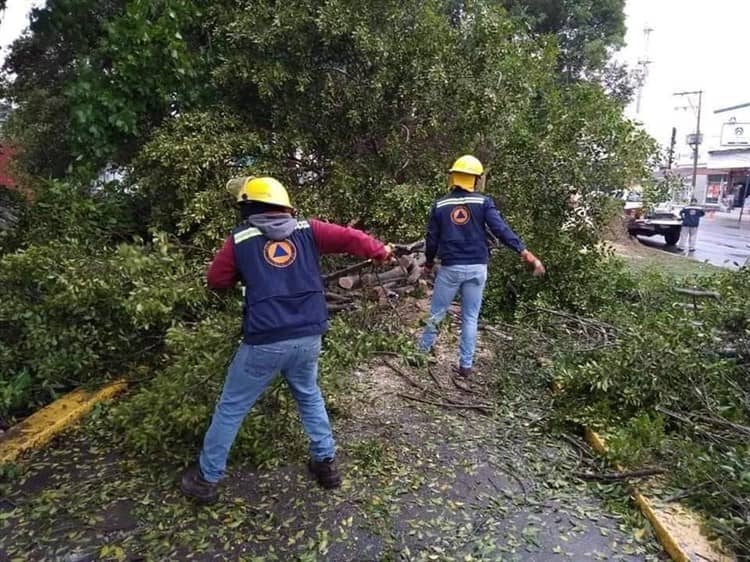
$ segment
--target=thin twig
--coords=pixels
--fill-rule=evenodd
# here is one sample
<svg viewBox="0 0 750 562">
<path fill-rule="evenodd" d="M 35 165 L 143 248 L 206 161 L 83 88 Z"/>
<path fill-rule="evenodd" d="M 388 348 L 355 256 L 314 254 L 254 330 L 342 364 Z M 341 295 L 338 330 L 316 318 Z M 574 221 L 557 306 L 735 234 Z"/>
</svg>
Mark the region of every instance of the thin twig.
<svg viewBox="0 0 750 562">
<path fill-rule="evenodd" d="M 564 433 L 560 434 L 560 438 L 561 437 L 572 445 L 583 454 L 587 455 L 589 457 L 593 457 L 595 456 L 589 446 L 583 442 L 577 440 L 570 436 Z"/>
<path fill-rule="evenodd" d="M 0 497 L 0 504 L 4 503 L 9 505 L 14 509 L 18 507 L 16 503 L 9 499 L 5 497 Z"/>
<path fill-rule="evenodd" d="M 642 478 L 662 474 L 666 471 L 660 467 L 627 472 L 609 473 L 590 473 L 574 472 L 573 474 L 578 477 L 585 480 L 617 481 L 635 478 Z"/>
<path fill-rule="evenodd" d="M 441 402 L 418 397 L 417 397 L 403 393 L 397 393 L 398 396 L 407 399 L 427 404 L 439 406 L 447 408 L 470 409 L 478 410 L 488 415 L 491 413 L 490 407 L 488 405 L 470 404 L 465 404 L 449 402 Z"/>
<path fill-rule="evenodd" d="M 700 414 L 693 414 L 693 417 L 698 420 L 725 428 L 732 429 L 742 434 L 750 435 L 750 427 L 735 423 L 717 416 L 707 416 Z"/>
<path fill-rule="evenodd" d="M 343 276 L 360 270 L 371 264 L 372 264 L 372 260 L 368 259 L 338 271 L 334 272 L 323 277 L 325 283 Z"/>
<path fill-rule="evenodd" d="M 690 426 L 693 431 L 700 434 L 718 444 L 722 444 L 722 438 L 725 441 L 731 440 L 725 435 L 723 436 L 719 434 L 711 432 L 699 426 L 696 421 L 686 416 L 670 410 L 658 404 L 655 409 L 660 412 L 668 416 L 678 420 Z"/>
<path fill-rule="evenodd" d="M 387 356 L 396 358 L 400 358 L 402 356 L 398 353 L 389 351 L 373 351 L 370 355 L 377 356 Z"/>
<path fill-rule="evenodd" d="M 326 299 L 332 300 L 332 301 L 340 303 L 351 303 L 353 299 L 349 296 L 342 295 L 328 291 L 325 294 Z"/>
<path fill-rule="evenodd" d="M 476 393 L 467 386 L 462 383 L 459 383 L 458 379 L 454 376 L 451 379 L 452 383 L 459 389 L 467 393 L 471 394 L 475 394 Z"/>
<path fill-rule="evenodd" d="M 712 482 L 706 481 L 701 483 L 700 483 L 689 489 L 673 495 L 666 498 L 660 501 L 666 503 L 670 503 L 675 502 L 679 500 L 687 498 L 696 494 L 700 492 L 700 490 L 704 488 Z"/>
<path fill-rule="evenodd" d="M 438 388 L 442 389 L 444 388 L 440 381 L 434 373 L 432 369 L 428 367 L 427 371 L 430 376 L 435 383 L 438 387 Z"/>
<path fill-rule="evenodd" d="M 427 393 L 428 389 L 408 375 L 404 371 L 393 364 L 389 360 L 383 359 L 383 363 L 400 376 L 409 383 L 409 384 L 423 392 Z"/>
<path fill-rule="evenodd" d="M 499 463 L 491 461 L 488 461 L 491 465 L 500 470 L 505 474 L 509 476 L 516 481 L 519 485 L 522 491 L 524 498 L 524 503 L 528 503 L 527 490 L 526 486 L 522 479 L 513 471 L 511 467 L 506 465 L 502 465 Z"/>
</svg>

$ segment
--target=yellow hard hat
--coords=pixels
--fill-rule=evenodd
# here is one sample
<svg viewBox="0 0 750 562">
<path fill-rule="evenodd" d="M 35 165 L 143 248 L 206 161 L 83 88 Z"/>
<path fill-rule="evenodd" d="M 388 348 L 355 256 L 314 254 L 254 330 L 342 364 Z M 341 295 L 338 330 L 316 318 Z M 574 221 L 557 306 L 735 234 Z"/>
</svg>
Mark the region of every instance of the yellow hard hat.
<svg viewBox="0 0 750 562">
<path fill-rule="evenodd" d="M 254 177 L 233 178 L 227 182 L 226 189 L 235 196 L 238 203 L 253 201 L 262 202 L 292 209 L 287 190 L 284 187 L 279 181 L 271 177 Z"/>
<path fill-rule="evenodd" d="M 484 169 L 481 163 L 476 157 L 469 155 L 464 155 L 457 159 L 453 164 L 449 171 L 449 187 L 453 187 L 457 186 L 469 191 L 474 191 L 479 177 L 484 173 Z"/>
<path fill-rule="evenodd" d="M 483 174 L 484 170 L 482 163 L 475 157 L 471 155 L 465 155 L 458 158 L 453 164 L 449 171 L 452 173 L 456 172 L 476 176 L 480 176 Z"/>
</svg>

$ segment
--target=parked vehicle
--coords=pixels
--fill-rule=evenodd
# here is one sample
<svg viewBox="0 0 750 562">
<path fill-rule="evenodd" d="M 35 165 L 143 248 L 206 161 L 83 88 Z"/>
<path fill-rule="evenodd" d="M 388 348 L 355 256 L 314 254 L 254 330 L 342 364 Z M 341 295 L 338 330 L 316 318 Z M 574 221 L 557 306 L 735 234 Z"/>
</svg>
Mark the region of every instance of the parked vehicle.
<svg viewBox="0 0 750 562">
<path fill-rule="evenodd" d="M 676 245 L 679 241 L 681 233 L 682 223 L 681 217 L 668 207 L 657 208 L 651 212 L 646 212 L 638 192 L 632 192 L 627 195 L 625 206 L 625 214 L 629 219 L 627 225 L 628 231 L 631 236 L 641 235 L 650 237 L 656 235 L 664 236 L 667 245 Z"/>
</svg>

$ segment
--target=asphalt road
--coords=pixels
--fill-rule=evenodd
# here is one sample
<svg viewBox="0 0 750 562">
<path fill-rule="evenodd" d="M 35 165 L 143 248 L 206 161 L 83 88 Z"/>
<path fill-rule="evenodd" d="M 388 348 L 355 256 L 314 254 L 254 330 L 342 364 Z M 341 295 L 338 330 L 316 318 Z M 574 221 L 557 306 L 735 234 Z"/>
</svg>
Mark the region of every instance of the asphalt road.
<svg viewBox="0 0 750 562">
<path fill-rule="evenodd" d="M 750 260 L 750 213 L 745 213 L 739 222 L 739 208 L 730 213 L 723 213 L 717 212 L 702 219 L 698 232 L 696 251 L 689 254 L 673 246 L 667 246 L 662 236 L 646 237 L 639 237 L 640 241 L 645 245 L 678 255 L 682 254 L 694 260 L 732 269 L 737 269 Z"/>
</svg>

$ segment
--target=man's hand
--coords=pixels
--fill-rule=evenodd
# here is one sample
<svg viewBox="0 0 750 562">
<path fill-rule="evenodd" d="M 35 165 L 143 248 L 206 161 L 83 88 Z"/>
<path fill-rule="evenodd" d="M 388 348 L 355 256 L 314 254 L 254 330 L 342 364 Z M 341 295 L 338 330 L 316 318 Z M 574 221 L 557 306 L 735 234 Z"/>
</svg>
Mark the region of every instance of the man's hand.
<svg viewBox="0 0 750 562">
<path fill-rule="evenodd" d="M 432 276 L 433 270 L 433 264 L 424 264 L 422 267 L 422 277 L 425 278 L 429 278 Z"/>
<path fill-rule="evenodd" d="M 536 277 L 542 276 L 547 272 L 543 264 L 534 254 L 527 250 L 525 250 L 520 254 L 523 261 L 533 268 L 532 274 Z"/>
<path fill-rule="evenodd" d="M 396 260 L 393 247 L 389 244 L 384 245 L 385 255 L 375 261 L 385 264 L 392 264 L 396 262 Z"/>
</svg>

